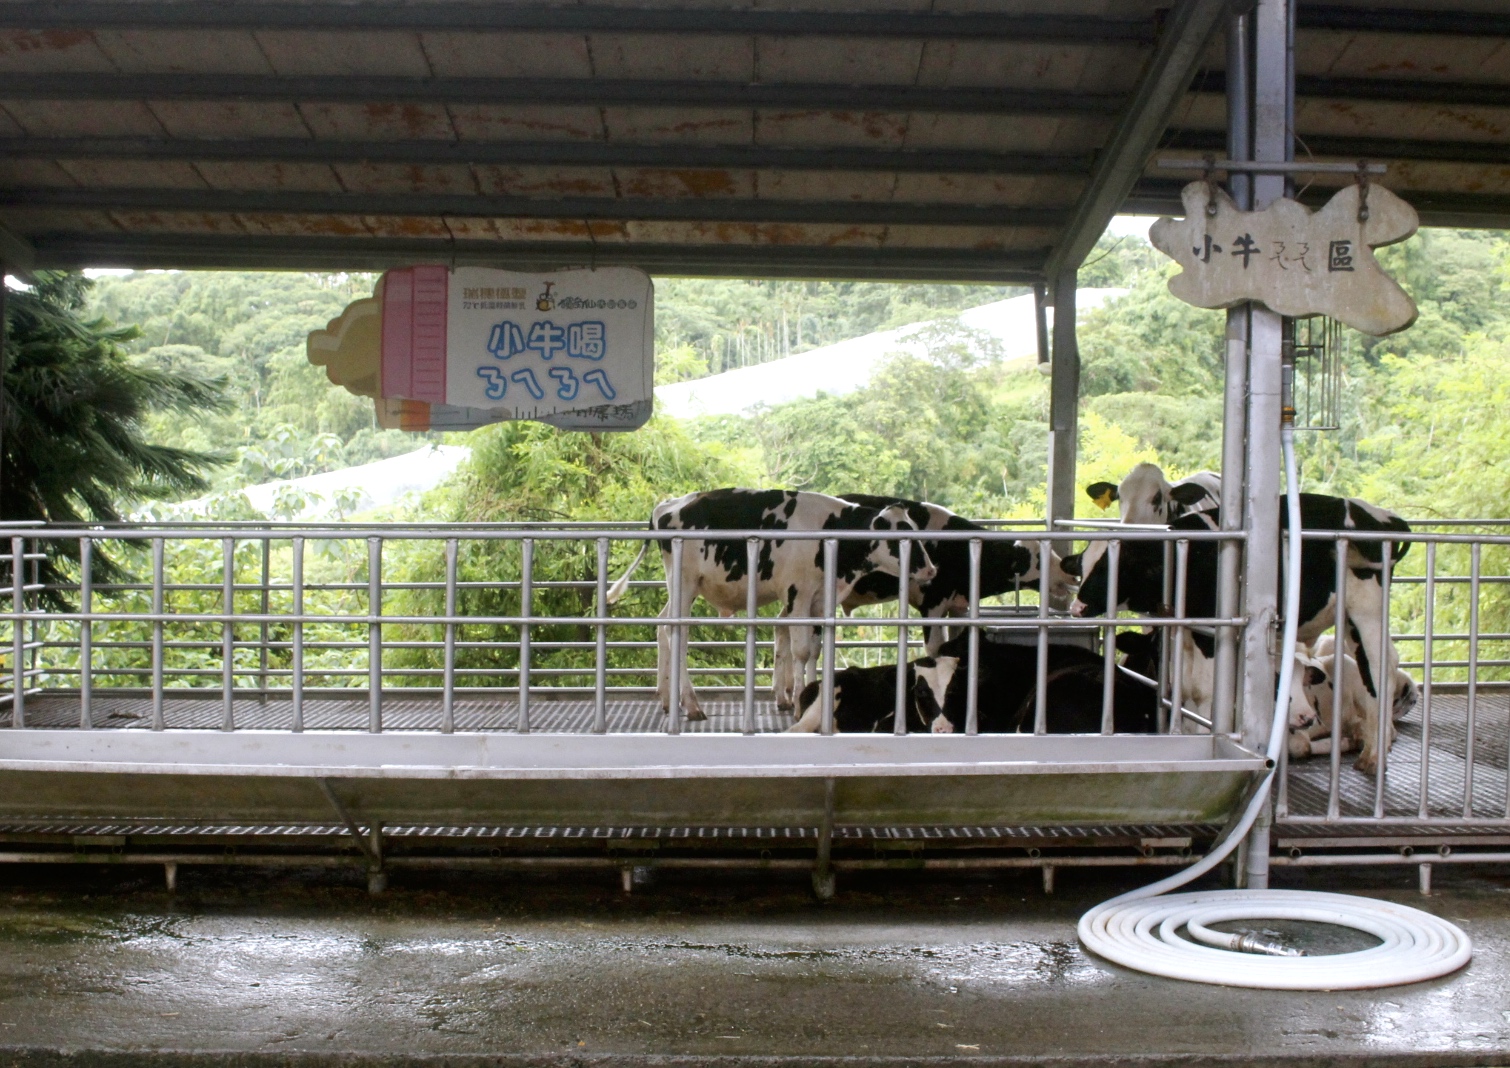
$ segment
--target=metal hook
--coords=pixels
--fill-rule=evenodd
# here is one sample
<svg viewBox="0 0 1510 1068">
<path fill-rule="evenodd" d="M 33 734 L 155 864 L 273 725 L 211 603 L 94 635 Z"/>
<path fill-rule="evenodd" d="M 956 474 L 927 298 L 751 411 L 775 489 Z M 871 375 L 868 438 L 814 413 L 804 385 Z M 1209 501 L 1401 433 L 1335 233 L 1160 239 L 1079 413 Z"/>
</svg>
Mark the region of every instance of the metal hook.
<svg viewBox="0 0 1510 1068">
<path fill-rule="evenodd" d="M 1357 165 L 1356 181 L 1360 187 L 1358 212 L 1357 217 L 1359 223 L 1366 223 L 1370 216 L 1368 205 L 1369 182 L 1368 175 L 1368 160 L 1360 159 Z"/>
<path fill-rule="evenodd" d="M 1203 157 L 1205 165 L 1203 172 L 1203 180 L 1206 185 L 1208 198 L 1205 210 L 1207 216 L 1213 218 L 1218 214 L 1217 192 L 1213 177 L 1216 162 L 1214 154 L 1207 154 Z"/>
</svg>

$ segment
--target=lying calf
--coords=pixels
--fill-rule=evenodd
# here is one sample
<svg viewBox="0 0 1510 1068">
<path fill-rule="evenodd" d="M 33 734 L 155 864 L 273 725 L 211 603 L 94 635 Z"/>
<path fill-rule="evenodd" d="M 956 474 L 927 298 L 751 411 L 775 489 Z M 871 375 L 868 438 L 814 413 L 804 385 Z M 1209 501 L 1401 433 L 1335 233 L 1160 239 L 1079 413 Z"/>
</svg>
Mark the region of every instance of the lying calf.
<svg viewBox="0 0 1510 1068">
<path fill-rule="evenodd" d="M 1330 648 L 1324 657 L 1298 651 L 1292 683 L 1289 723 L 1288 752 L 1291 760 L 1329 754 L 1335 743 L 1343 753 L 1363 750 L 1374 698 L 1366 690 L 1357 661 L 1344 654 L 1340 732 L 1340 738 L 1334 741 L 1332 734 L 1334 659 Z M 1386 725 L 1386 750 L 1392 745 L 1395 735 L 1394 723 Z"/>
<path fill-rule="evenodd" d="M 1032 732 L 1035 709 L 1037 653 L 1035 647 L 981 641 L 977 689 L 978 729 L 983 733 Z M 965 731 L 968 680 L 967 637 L 962 636 L 945 643 L 938 656 L 913 661 L 907 667 L 907 730 L 955 733 Z M 1101 730 L 1102 657 L 1078 647 L 1050 645 L 1047 679 L 1046 728 L 1049 733 L 1096 733 Z M 835 677 L 835 729 L 842 732 L 893 730 L 896 669 L 893 664 L 869 668 L 849 668 Z M 1114 683 L 1113 704 L 1114 729 L 1119 733 L 1152 733 L 1156 728 L 1156 705 L 1154 691 L 1120 674 Z M 803 691 L 798 707 L 803 711 L 791 731 L 817 731 L 821 723 L 821 687 L 815 682 Z"/>
</svg>

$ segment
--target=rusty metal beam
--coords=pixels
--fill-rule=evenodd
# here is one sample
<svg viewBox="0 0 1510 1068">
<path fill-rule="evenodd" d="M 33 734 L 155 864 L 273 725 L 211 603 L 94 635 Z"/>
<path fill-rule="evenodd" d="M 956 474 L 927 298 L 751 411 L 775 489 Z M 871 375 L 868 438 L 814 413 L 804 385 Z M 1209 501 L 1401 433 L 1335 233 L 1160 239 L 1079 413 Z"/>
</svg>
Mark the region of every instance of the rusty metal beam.
<svg viewBox="0 0 1510 1068">
<path fill-rule="evenodd" d="M 1233 0 L 1181 0 L 1168 13 L 1153 52 L 1123 110 L 1122 117 L 1099 154 L 1097 164 L 1046 267 L 1051 278 L 1072 277 L 1133 188 L 1183 98 L 1211 38 L 1233 10 Z"/>
<path fill-rule="evenodd" d="M 1457 106 L 1510 107 L 1510 83 L 1468 82 L 1422 79 L 1345 77 L 1325 75 L 1296 75 L 1296 98 L 1346 99 L 1356 101 L 1419 104 L 1444 104 Z M 1225 74 L 1219 70 L 1202 73 L 1192 83 L 1192 91 L 1220 94 L 1225 92 Z"/>
<path fill-rule="evenodd" d="M 1297 11 L 1297 27 L 1303 30 L 1327 30 L 1351 32 L 1420 35 L 1446 35 L 1480 37 L 1510 37 L 1510 14 L 1489 11 L 1393 9 L 1374 5 L 1363 7 L 1304 4 Z"/>
<path fill-rule="evenodd" d="M 761 145 L 646 144 L 605 141 L 457 141 L 433 139 L 380 141 L 277 138 L 251 139 L 177 139 L 133 137 L 0 138 L 0 158 L 64 160 L 83 159 L 207 162 L 268 162 L 448 164 L 797 170 L 1040 175 L 1084 175 L 1091 169 L 1091 155 L 1011 153 L 968 150 L 774 147 Z"/>
<path fill-rule="evenodd" d="M 188 211 L 192 212 L 421 217 L 498 217 L 582 220 L 912 225 L 985 227 L 1060 226 L 1069 214 L 1061 208 L 971 204 L 845 201 L 711 197 L 679 199 L 569 197 L 556 199 L 479 194 L 305 192 L 285 190 L 253 191 L 225 190 L 49 187 L 0 189 L 0 207 L 40 207 L 94 210 Z"/>
<path fill-rule="evenodd" d="M 1124 19 L 1078 15 L 883 11 L 866 5 L 829 4 L 818 10 L 608 6 L 458 0 L 454 2 L 280 2 L 276 0 L 231 3 L 179 0 L 139 3 L 132 0 L 49 0 L 42 2 L 0 4 L 0 27 L 23 29 L 199 29 L 363 31 L 487 31 L 701 35 L 817 36 L 854 38 L 973 39 L 987 38 L 1054 43 L 1150 43 L 1155 35 L 1155 22 L 1146 18 Z"/>
<path fill-rule="evenodd" d="M 545 270 L 567 266 L 624 264 L 640 267 L 654 274 L 741 277 L 778 277 L 906 281 L 989 282 L 1030 285 L 1042 280 L 1041 267 L 1049 249 L 1003 250 L 924 247 L 886 248 L 773 245 L 676 245 L 661 243 L 511 242 L 308 236 L 255 236 L 57 232 L 32 236 L 39 268 L 102 267 L 345 270 L 380 270 L 421 261 Z"/>
<path fill-rule="evenodd" d="M 845 84 L 589 79 L 483 78 L 427 78 L 343 75 L 282 76 L 217 74 L 72 72 L 0 74 L 0 100 L 108 100 L 488 104 L 514 105 L 767 108 L 985 114 L 1066 114 L 1117 115 L 1125 102 L 1125 95 L 1041 90 Z"/>
<path fill-rule="evenodd" d="M 1510 143 L 1482 141 L 1437 141 L 1399 138 L 1361 137 L 1306 133 L 1302 128 L 1300 135 L 1306 146 L 1317 157 L 1340 157 L 1346 159 L 1403 160 L 1510 166 Z M 1181 129 L 1173 129 L 1166 147 L 1175 151 L 1182 150 L 1225 153 L 1227 136 L 1222 131 Z"/>
</svg>

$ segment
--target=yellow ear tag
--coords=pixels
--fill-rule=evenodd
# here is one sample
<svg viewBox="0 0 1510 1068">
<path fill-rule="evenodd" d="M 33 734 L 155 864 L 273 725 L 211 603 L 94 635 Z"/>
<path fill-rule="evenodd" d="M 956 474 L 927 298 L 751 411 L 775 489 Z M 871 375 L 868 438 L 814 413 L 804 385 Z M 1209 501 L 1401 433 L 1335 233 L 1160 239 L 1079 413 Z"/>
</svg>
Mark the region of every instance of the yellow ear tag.
<svg viewBox="0 0 1510 1068">
<path fill-rule="evenodd" d="M 1105 490 L 1100 496 L 1094 498 L 1094 502 L 1100 509 L 1105 510 L 1109 507 L 1113 500 L 1112 490 Z"/>
</svg>

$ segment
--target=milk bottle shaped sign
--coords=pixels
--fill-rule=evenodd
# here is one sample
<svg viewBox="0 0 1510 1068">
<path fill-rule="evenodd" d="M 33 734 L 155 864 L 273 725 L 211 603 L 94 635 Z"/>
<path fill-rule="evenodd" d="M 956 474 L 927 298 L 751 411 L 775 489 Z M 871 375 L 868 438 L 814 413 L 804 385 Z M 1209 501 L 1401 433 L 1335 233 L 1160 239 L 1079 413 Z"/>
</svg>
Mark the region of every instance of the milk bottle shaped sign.
<svg viewBox="0 0 1510 1068">
<path fill-rule="evenodd" d="M 308 341 L 311 362 L 325 366 L 332 380 L 376 400 L 381 424 L 412 429 L 464 429 L 504 420 L 530 419 L 573 430 L 630 430 L 647 422 L 653 406 L 653 288 L 648 275 L 631 267 L 531 273 L 467 267 L 420 266 L 387 271 L 370 301 L 358 302 Z"/>
</svg>

